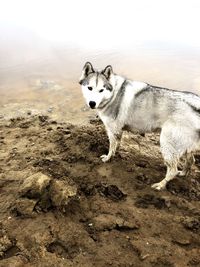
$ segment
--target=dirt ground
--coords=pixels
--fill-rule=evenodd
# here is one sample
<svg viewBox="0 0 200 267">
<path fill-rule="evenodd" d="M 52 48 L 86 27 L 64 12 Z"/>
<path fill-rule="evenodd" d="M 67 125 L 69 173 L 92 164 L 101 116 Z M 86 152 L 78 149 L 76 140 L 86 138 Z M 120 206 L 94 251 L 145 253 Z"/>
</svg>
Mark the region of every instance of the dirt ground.
<svg viewBox="0 0 200 267">
<path fill-rule="evenodd" d="M 90 124 L 85 126 L 77 126 L 66 123 L 59 123 L 45 116 L 35 116 L 29 115 L 28 117 L 5 120 L 1 118 L 0 125 L 0 267 L 19 267 L 23 266 L 32 267 L 64 267 L 68 266 L 79 267 L 127 267 L 131 266 L 140 267 L 153 266 L 158 267 L 167 266 L 171 267 L 200 266 L 200 156 L 196 155 L 196 163 L 189 177 L 178 178 L 168 184 L 166 191 L 158 192 L 151 189 L 150 185 L 161 180 L 164 176 L 166 171 L 159 151 L 159 136 L 150 134 L 145 136 L 125 134 L 117 155 L 108 163 L 102 163 L 99 156 L 107 152 L 108 142 L 103 126 L 98 122 L 91 120 Z"/>
</svg>

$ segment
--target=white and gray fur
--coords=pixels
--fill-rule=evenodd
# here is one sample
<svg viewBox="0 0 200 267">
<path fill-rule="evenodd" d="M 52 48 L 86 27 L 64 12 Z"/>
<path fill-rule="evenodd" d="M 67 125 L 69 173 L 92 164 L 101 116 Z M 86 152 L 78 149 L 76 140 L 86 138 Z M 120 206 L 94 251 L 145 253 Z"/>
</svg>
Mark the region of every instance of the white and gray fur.
<svg viewBox="0 0 200 267">
<path fill-rule="evenodd" d="M 95 71 L 91 63 L 87 62 L 84 66 L 80 80 L 83 94 L 88 105 L 96 109 L 105 126 L 110 142 L 108 154 L 101 156 L 103 162 L 108 161 L 114 155 L 122 135 L 123 130 L 128 130 L 133 132 L 138 131 L 143 133 L 151 132 L 161 128 L 160 142 L 161 150 L 167 169 L 166 177 L 160 182 L 152 185 L 154 189 L 159 190 L 164 189 L 167 183 L 177 175 L 184 175 L 188 174 L 194 161 L 193 152 L 200 148 L 200 97 L 192 93 L 171 90 L 150 85 L 146 83 L 128 80 L 114 73 L 110 65 L 100 72 Z M 182 171 L 178 171 L 178 165 L 182 156 L 186 160 Z"/>
</svg>

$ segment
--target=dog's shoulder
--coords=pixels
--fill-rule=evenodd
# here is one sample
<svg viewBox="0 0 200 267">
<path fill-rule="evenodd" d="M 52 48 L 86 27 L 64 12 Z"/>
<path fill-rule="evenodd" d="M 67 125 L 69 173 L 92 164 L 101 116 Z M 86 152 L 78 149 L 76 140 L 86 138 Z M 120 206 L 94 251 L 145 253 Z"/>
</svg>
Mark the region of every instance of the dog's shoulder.
<svg viewBox="0 0 200 267">
<path fill-rule="evenodd" d="M 148 90 L 149 86 L 147 83 L 139 81 L 134 81 L 128 80 L 127 83 L 126 87 L 129 88 L 132 93 L 135 97 L 143 92 L 146 92 L 144 91 Z"/>
</svg>

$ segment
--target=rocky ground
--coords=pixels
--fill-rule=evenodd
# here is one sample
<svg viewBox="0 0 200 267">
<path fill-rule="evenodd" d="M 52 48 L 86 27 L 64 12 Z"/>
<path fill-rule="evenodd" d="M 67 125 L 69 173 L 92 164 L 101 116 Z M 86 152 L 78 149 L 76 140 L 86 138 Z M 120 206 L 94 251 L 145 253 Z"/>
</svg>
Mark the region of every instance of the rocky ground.
<svg viewBox="0 0 200 267">
<path fill-rule="evenodd" d="M 189 266 L 200 266 L 200 156 L 196 155 L 196 164 L 193 168 L 190 177 L 178 178 L 169 183 L 166 191 L 158 192 L 151 189 L 150 185 L 161 180 L 164 176 L 166 170 L 159 152 L 159 135 L 148 135 L 144 136 L 125 134 L 117 155 L 108 163 L 102 163 L 99 156 L 107 152 L 108 142 L 103 126 L 99 123 L 92 120 L 88 126 L 77 126 L 66 123 L 59 123 L 50 119 L 46 116 L 38 115 L 26 117 L 7 120 L 0 118 L 0 267 L 11 267 L 56 267 L 68 266 L 85 267 L 127 267 L 131 266 L 140 267 L 153 266 L 157 267 L 170 266 L 182 267 Z"/>
</svg>

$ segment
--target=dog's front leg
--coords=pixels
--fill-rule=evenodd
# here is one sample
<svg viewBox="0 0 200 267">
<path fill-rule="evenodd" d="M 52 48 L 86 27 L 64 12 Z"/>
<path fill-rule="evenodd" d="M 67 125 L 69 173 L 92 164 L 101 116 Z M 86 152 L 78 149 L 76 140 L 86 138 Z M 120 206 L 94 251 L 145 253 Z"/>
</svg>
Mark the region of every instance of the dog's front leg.
<svg viewBox="0 0 200 267">
<path fill-rule="evenodd" d="M 101 158 L 103 162 L 105 162 L 109 161 L 111 157 L 115 155 L 116 150 L 121 139 L 122 133 L 123 132 L 117 133 L 118 134 L 111 132 L 113 131 L 107 131 L 109 139 L 109 151 L 107 155 L 103 155 L 99 158 Z"/>
</svg>

